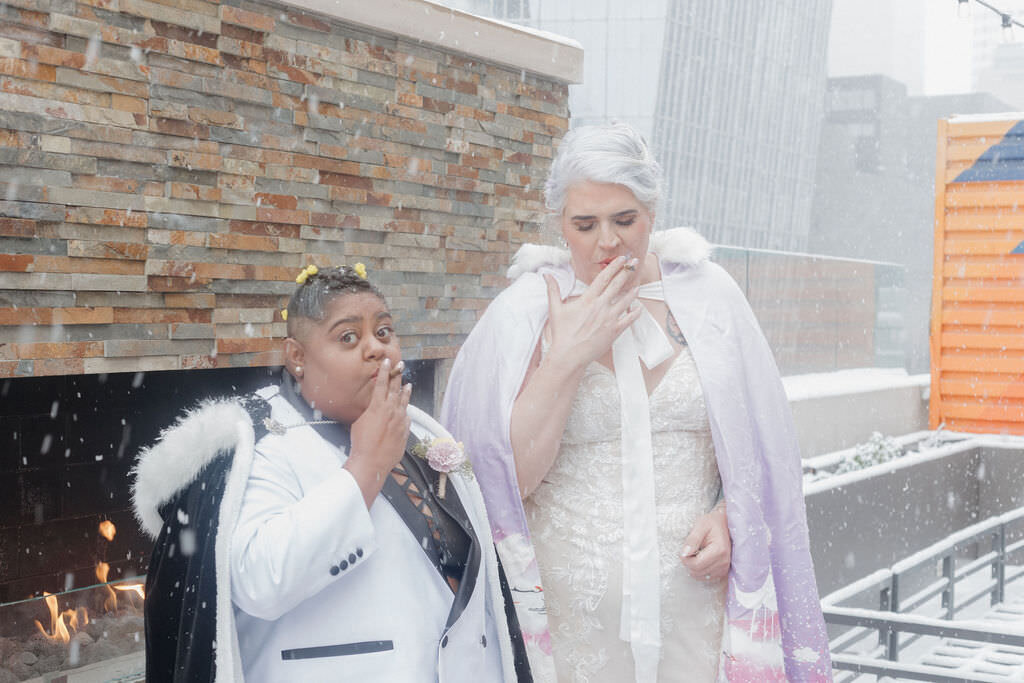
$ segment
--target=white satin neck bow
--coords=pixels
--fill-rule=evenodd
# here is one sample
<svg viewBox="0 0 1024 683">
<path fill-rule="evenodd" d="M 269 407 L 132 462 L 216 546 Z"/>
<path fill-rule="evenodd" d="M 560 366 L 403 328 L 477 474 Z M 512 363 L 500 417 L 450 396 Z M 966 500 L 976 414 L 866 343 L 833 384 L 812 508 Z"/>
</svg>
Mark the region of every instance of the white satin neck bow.
<svg viewBox="0 0 1024 683">
<path fill-rule="evenodd" d="M 639 357 L 648 369 L 652 369 L 673 356 L 675 351 L 665 332 L 645 306 L 637 302 L 631 306 L 631 310 L 638 306 L 642 308 L 640 316 L 629 328 L 632 332 L 636 342 Z M 665 301 L 663 282 L 658 280 L 640 285 L 637 298 L 660 301 Z M 586 290 L 588 285 L 577 279 L 568 296 L 581 296 Z"/>
</svg>

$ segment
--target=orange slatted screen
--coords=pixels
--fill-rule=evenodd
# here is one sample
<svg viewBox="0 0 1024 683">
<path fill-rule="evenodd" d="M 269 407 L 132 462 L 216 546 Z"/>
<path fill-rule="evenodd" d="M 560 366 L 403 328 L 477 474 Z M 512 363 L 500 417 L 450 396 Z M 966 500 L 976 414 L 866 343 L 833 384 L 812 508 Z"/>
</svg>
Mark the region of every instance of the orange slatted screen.
<svg viewBox="0 0 1024 683">
<path fill-rule="evenodd" d="M 944 423 L 947 429 L 967 432 L 1024 434 L 1024 120 L 1004 118 L 980 121 L 976 116 L 939 121 L 936 172 L 934 263 L 931 333 L 931 378 L 930 425 L 933 429 Z"/>
</svg>

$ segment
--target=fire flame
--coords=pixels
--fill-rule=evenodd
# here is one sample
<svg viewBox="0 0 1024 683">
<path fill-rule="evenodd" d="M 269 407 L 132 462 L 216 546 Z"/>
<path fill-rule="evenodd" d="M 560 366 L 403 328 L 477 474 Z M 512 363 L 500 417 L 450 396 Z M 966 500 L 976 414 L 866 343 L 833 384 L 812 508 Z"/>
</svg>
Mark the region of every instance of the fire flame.
<svg viewBox="0 0 1024 683">
<path fill-rule="evenodd" d="M 110 520 L 104 520 L 99 525 L 99 533 L 109 541 L 112 541 L 116 533 L 116 527 Z"/>
<path fill-rule="evenodd" d="M 57 597 L 44 591 L 45 601 L 50 613 L 51 628 L 49 633 L 39 621 L 35 620 L 36 625 L 40 632 L 50 640 L 59 640 L 65 643 L 69 642 L 73 631 L 77 631 L 79 623 L 78 611 L 69 609 L 62 612 L 58 611 Z M 84 623 L 88 624 L 88 612 L 82 607 L 83 619 Z"/>
<path fill-rule="evenodd" d="M 134 583 L 130 584 L 117 584 L 113 586 L 114 589 L 125 592 L 129 591 L 133 592 L 143 599 L 145 598 L 145 593 L 144 584 L 140 583 Z"/>
<path fill-rule="evenodd" d="M 83 607 L 76 610 L 68 609 L 60 613 L 56 595 L 44 591 L 45 600 L 50 614 L 50 630 L 45 629 L 39 620 L 34 620 L 38 629 L 47 639 L 69 643 L 72 635 L 79 627 L 80 617 L 83 625 L 89 623 L 88 610 Z M 98 581 L 103 584 L 107 594 L 102 607 L 105 612 L 117 611 L 117 591 L 127 592 L 129 597 L 133 594 L 145 599 L 144 583 L 126 583 L 111 586 L 108 582 L 109 564 L 101 561 L 97 565 L 95 571 Z M 105 520 L 99 523 L 99 533 L 108 541 L 113 541 L 116 533 L 116 527 L 111 521 Z"/>
<path fill-rule="evenodd" d="M 140 582 L 136 583 L 112 584 L 107 583 L 109 568 L 109 564 L 103 562 L 97 563 L 96 572 L 97 579 L 104 584 L 108 594 L 104 602 L 103 609 L 108 612 L 116 611 L 118 599 L 115 590 L 125 592 L 133 593 L 145 600 L 145 595 L 144 584 Z"/>
<path fill-rule="evenodd" d="M 100 583 L 104 584 L 107 594 L 103 604 L 103 608 L 104 612 L 111 612 L 116 610 L 117 604 L 117 598 L 115 593 L 107 582 L 107 578 L 109 571 L 109 564 L 101 561 L 96 565 L 96 576 Z"/>
</svg>

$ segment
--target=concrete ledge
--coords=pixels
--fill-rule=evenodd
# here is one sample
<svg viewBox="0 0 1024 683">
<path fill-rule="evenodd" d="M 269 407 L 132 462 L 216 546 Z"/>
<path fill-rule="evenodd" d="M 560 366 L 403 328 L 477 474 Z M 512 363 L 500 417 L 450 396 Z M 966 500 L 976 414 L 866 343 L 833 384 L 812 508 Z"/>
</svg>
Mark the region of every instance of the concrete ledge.
<svg viewBox="0 0 1024 683">
<path fill-rule="evenodd" d="M 280 0 L 282 4 L 293 6 L 376 31 L 458 52 L 485 61 L 527 71 L 565 83 L 581 83 L 583 76 L 583 50 L 578 42 L 558 35 L 482 17 L 425 0 Z"/>
<path fill-rule="evenodd" d="M 802 456 L 807 458 L 848 448 L 868 440 L 875 431 L 888 436 L 928 429 L 928 405 L 925 393 L 929 380 L 927 375 L 908 375 L 904 372 L 872 368 L 783 378 L 794 419 Z"/>
</svg>

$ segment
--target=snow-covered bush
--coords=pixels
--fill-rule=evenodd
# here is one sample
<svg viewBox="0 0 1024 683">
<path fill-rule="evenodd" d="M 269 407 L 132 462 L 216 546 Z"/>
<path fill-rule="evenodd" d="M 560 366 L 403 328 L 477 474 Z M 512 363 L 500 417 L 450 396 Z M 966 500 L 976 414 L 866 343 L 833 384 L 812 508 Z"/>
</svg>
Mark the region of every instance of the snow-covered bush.
<svg viewBox="0 0 1024 683">
<path fill-rule="evenodd" d="M 838 464 L 833 473 L 838 474 L 858 470 L 874 465 L 890 461 L 903 455 L 902 449 L 892 437 L 885 436 L 878 432 L 874 432 L 868 442 L 860 444 Z"/>
</svg>

